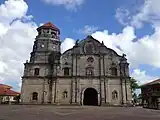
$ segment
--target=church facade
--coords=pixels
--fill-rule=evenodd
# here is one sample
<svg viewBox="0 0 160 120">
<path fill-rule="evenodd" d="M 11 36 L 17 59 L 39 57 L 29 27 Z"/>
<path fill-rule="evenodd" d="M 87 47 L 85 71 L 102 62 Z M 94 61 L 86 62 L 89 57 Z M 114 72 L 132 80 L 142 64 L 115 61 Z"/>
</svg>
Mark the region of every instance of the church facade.
<svg viewBox="0 0 160 120">
<path fill-rule="evenodd" d="M 76 41 L 74 46 L 63 53 L 60 52 L 61 41 L 60 40 L 60 30 L 56 26 L 49 22 L 37 28 L 38 34 L 35 39 L 32 51 L 30 55 L 30 60 L 24 63 L 24 73 L 22 78 L 21 99 L 22 104 L 60 104 L 93 105 L 121 105 L 130 104 L 132 99 L 130 84 L 129 69 L 129 64 L 126 59 L 124 53 L 123 55 L 119 55 L 113 50 L 107 47 L 102 43 L 95 39 L 91 36 L 87 36 L 84 40 Z"/>
</svg>

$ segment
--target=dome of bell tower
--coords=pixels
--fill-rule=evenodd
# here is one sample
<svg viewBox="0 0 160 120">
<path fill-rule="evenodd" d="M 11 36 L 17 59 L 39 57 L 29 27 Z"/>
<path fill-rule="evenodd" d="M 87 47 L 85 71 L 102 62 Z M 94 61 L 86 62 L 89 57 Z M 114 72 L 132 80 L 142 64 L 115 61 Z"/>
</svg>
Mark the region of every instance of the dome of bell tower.
<svg viewBox="0 0 160 120">
<path fill-rule="evenodd" d="M 48 22 L 46 23 L 38 28 L 37 27 L 37 31 L 41 30 L 42 29 L 51 29 L 58 32 L 58 34 L 60 34 L 60 30 L 53 24 L 50 22 Z"/>
<path fill-rule="evenodd" d="M 60 35 L 60 31 L 55 25 L 50 22 L 49 22 L 47 23 L 46 23 L 43 25 L 37 28 L 38 33 L 38 37 L 46 37 L 53 38 L 58 40 Z"/>
</svg>

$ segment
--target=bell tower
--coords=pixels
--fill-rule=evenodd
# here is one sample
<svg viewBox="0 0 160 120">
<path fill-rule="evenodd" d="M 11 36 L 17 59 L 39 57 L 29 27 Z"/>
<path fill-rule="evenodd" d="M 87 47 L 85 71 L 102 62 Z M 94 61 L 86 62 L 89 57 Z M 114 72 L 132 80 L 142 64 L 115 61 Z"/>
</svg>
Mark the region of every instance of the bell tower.
<svg viewBox="0 0 160 120">
<path fill-rule="evenodd" d="M 48 58 L 51 53 L 51 52 L 55 51 L 54 52 L 60 53 L 60 43 L 61 45 L 59 34 L 60 36 L 60 31 L 56 26 L 49 22 L 43 25 L 38 28 L 37 27 L 38 35 L 36 37 L 35 42 L 34 40 L 33 51 L 32 50 L 31 55 L 30 62 L 33 63 L 44 63 L 48 62 Z"/>
<path fill-rule="evenodd" d="M 52 100 L 44 95 L 46 95 L 51 96 L 52 92 L 52 84 L 53 82 L 52 77 L 55 77 L 55 72 L 56 66 L 58 66 L 60 62 L 60 43 L 61 45 L 60 38 L 60 31 L 56 26 L 49 22 L 43 25 L 38 28 L 37 29 L 38 34 L 35 39 L 32 52 L 31 53 L 30 60 L 25 62 L 24 65 L 24 73 L 22 79 L 22 86 L 21 90 L 22 94 L 21 95 L 22 103 L 29 102 L 48 103 L 48 98 L 50 102 Z M 38 96 L 37 101 L 33 100 L 33 98 L 30 102 L 29 99 L 26 97 L 28 96 L 32 94 L 32 93 L 36 93 Z M 30 86 L 31 89 L 29 91 L 28 87 L 29 85 L 33 85 L 33 87 Z M 49 92 L 48 89 L 47 84 L 48 86 L 49 84 Z M 35 82 L 37 84 L 34 86 Z"/>
</svg>

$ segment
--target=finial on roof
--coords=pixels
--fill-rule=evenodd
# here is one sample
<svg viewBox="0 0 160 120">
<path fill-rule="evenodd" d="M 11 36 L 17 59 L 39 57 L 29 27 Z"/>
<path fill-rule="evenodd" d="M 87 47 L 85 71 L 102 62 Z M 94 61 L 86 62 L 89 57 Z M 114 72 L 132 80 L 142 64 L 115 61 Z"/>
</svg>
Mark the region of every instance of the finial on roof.
<svg viewBox="0 0 160 120">
<path fill-rule="evenodd" d="M 124 54 L 121 56 L 125 58 L 126 56 L 126 54 Z"/>
<path fill-rule="evenodd" d="M 122 54 L 121 60 L 120 58 L 121 63 L 124 62 L 126 62 L 127 58 L 126 60 L 125 56 L 126 58 L 126 54 Z"/>
<path fill-rule="evenodd" d="M 79 39 L 77 39 L 75 45 L 76 46 L 78 46 Z"/>
<path fill-rule="evenodd" d="M 94 38 L 90 35 L 88 35 L 87 38 Z"/>
<path fill-rule="evenodd" d="M 104 45 L 104 42 L 102 40 L 102 45 Z"/>
</svg>

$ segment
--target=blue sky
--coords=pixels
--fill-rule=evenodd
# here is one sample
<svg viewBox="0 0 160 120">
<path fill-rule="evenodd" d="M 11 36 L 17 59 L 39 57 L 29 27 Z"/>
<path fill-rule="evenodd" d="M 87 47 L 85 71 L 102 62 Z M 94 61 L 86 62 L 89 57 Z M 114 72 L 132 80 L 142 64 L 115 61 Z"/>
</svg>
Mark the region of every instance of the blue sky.
<svg viewBox="0 0 160 120">
<path fill-rule="evenodd" d="M 71 37 L 75 39 L 81 39 L 86 36 L 76 33 L 75 31 L 82 28 L 86 25 L 92 25 L 96 26 L 101 30 L 107 29 L 110 33 L 120 33 L 124 26 L 120 25 L 119 23 L 115 17 L 117 7 L 118 8 L 123 7 L 128 8 L 132 6 L 133 5 L 138 7 L 140 3 L 144 3 L 142 2 L 135 2 L 135 0 L 127 1 L 129 0 L 121 0 L 123 1 L 115 0 L 111 0 L 113 1 L 107 0 L 96 1 L 90 0 L 84 2 L 82 6 L 78 6 L 76 12 L 73 10 L 68 10 L 63 6 L 54 6 L 49 4 L 45 4 L 42 0 L 28 0 L 26 1 L 29 7 L 28 12 L 28 14 L 30 14 L 34 16 L 33 20 L 38 24 L 48 22 L 46 21 L 50 21 L 52 22 L 61 29 L 61 38 L 63 39 L 66 37 Z M 144 34 L 148 34 L 152 33 L 152 30 L 150 29 L 151 25 L 145 25 L 144 29 L 138 30 L 136 32 L 137 36 L 143 36 Z"/>
<path fill-rule="evenodd" d="M 61 37 L 63 38 L 68 37 L 72 37 L 76 39 L 78 38 L 82 38 L 83 36 L 77 33 L 74 31 L 84 27 L 86 25 L 92 25 L 96 26 L 100 29 L 104 29 L 108 28 L 109 31 L 114 32 L 119 32 L 121 27 L 122 27 L 113 16 L 115 13 L 116 7 L 117 5 L 112 2 L 102 1 L 100 5 L 98 2 L 94 2 L 90 0 L 85 2 L 83 5 L 78 7 L 76 12 L 72 11 L 69 11 L 64 8 L 64 6 L 57 6 L 47 5 L 43 3 L 45 2 L 38 2 L 37 4 L 37 0 L 33 1 L 29 0 L 27 2 L 30 7 L 29 11 L 28 13 L 33 15 L 34 16 L 34 20 L 38 23 L 43 23 L 49 21 L 51 21 L 55 24 L 60 28 L 62 32 Z M 96 5 L 99 4 L 98 6 Z"/>
<path fill-rule="evenodd" d="M 127 54 L 130 64 L 130 74 L 135 78 L 142 84 L 148 81 L 155 79 L 159 77 L 160 63 L 160 56 L 158 51 L 156 55 L 156 50 L 158 50 L 160 43 L 158 40 L 160 37 L 159 27 L 160 28 L 159 21 L 160 23 L 159 16 L 160 8 L 156 5 L 160 3 L 158 0 L 98 0 L 67 0 L 58 0 L 61 2 L 57 2 L 56 0 L 40 0 L 20 0 L 17 3 L 16 0 L 0 0 L 0 28 L 4 30 L 0 32 L 0 43 L 3 42 L 2 47 L 0 51 L 7 51 L 7 53 L 2 54 L 0 57 L 0 76 L 1 82 L 13 85 L 17 90 L 20 83 L 20 76 L 22 76 L 23 70 L 23 62 L 29 58 L 29 54 L 31 50 L 36 33 L 35 29 L 42 23 L 51 22 L 57 26 L 61 31 L 61 40 L 69 46 L 62 48 L 65 50 L 71 47 L 76 39 L 81 39 L 85 38 L 89 34 L 91 34 L 100 41 L 104 41 L 105 45 L 113 49 L 120 54 L 125 53 Z M 13 45 L 7 44 L 15 41 L 16 37 L 23 39 L 23 41 L 16 41 L 16 45 L 20 46 L 23 45 L 22 49 L 22 53 L 15 49 Z M 18 68 L 14 68 L 15 60 L 21 63 Z M 8 70 L 12 70 L 11 74 L 7 74 L 4 72 Z M 122 50 L 117 49 L 116 46 L 119 46 Z M 12 54 L 16 56 L 12 56 L 8 57 L 6 56 Z M 17 35 L 18 31 L 24 31 Z M 14 50 L 10 53 L 8 50 Z M 25 22 L 21 21 L 25 19 Z M 14 28 L 14 32 L 12 31 Z M 26 30 L 28 32 L 24 32 Z"/>
</svg>

